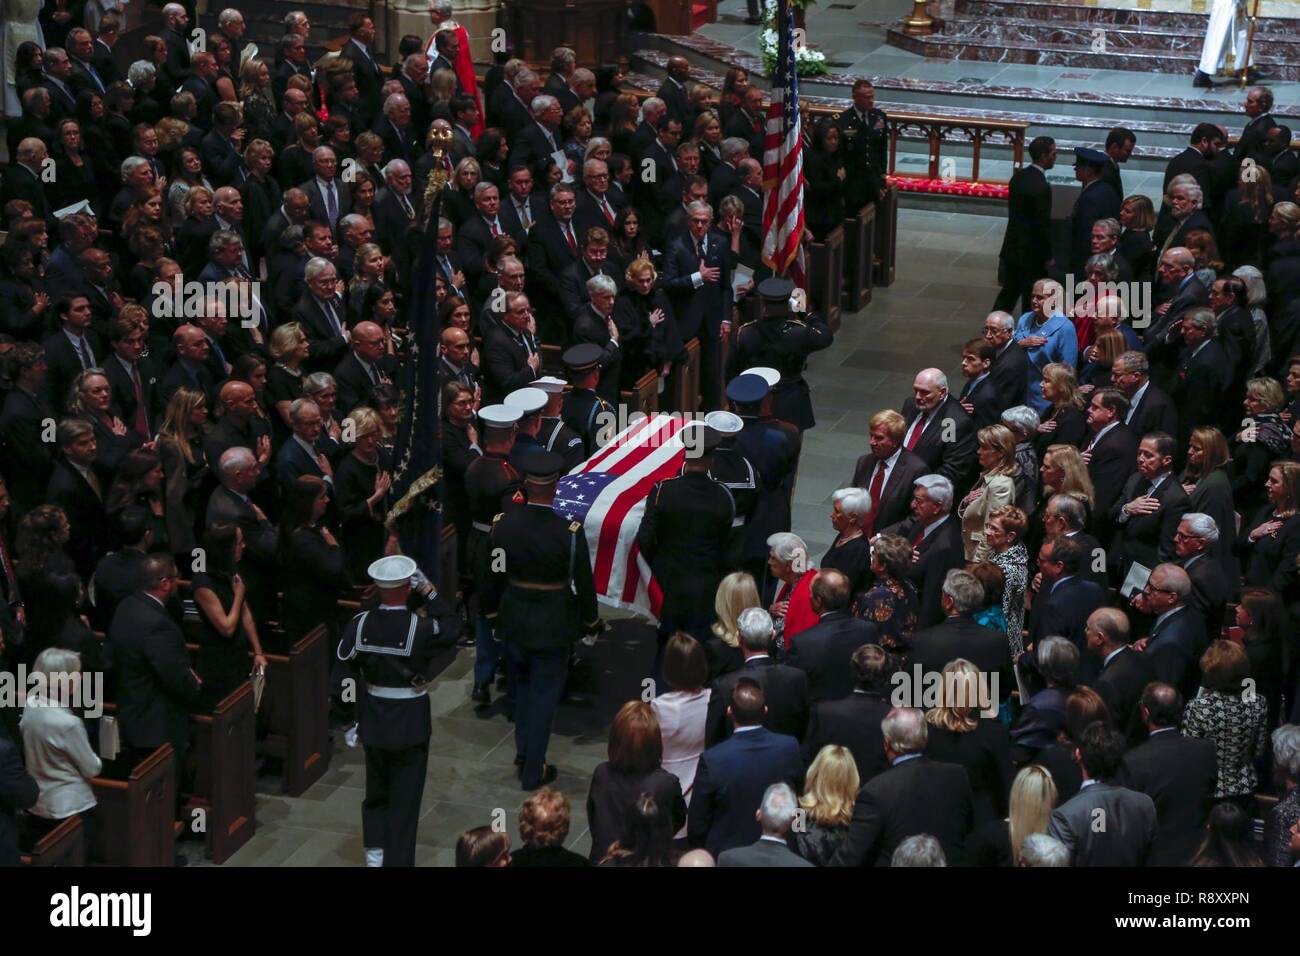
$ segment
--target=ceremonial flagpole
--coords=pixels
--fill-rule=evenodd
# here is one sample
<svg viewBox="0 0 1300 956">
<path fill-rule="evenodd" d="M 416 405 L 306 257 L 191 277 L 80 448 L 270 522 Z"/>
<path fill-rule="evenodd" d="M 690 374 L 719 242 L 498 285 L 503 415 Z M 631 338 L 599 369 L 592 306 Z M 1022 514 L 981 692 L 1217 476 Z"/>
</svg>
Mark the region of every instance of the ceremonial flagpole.
<svg viewBox="0 0 1300 956">
<path fill-rule="evenodd" d="M 1248 74 L 1251 61 L 1251 55 L 1256 22 L 1259 11 L 1260 0 L 1254 0 L 1254 6 L 1249 18 L 1247 42 L 1244 59 L 1240 72 L 1240 88 L 1245 89 L 1248 82 Z"/>
</svg>

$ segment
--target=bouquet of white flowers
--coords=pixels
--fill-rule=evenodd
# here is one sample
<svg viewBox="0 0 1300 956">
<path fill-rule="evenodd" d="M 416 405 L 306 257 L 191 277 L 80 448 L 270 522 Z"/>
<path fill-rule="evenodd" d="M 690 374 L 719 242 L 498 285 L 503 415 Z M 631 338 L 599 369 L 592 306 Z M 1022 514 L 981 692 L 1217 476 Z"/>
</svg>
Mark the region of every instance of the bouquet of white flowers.
<svg viewBox="0 0 1300 956">
<path fill-rule="evenodd" d="M 764 0 L 763 26 L 759 44 L 765 71 L 769 76 L 775 72 L 778 47 L 777 18 L 777 9 L 776 0 Z M 824 53 L 810 48 L 804 40 L 803 29 L 798 29 L 795 36 L 795 47 L 796 69 L 799 76 L 813 76 L 827 74 L 829 70 Z M 812 0 L 792 0 L 793 6 L 800 7 L 808 5 Z"/>
</svg>

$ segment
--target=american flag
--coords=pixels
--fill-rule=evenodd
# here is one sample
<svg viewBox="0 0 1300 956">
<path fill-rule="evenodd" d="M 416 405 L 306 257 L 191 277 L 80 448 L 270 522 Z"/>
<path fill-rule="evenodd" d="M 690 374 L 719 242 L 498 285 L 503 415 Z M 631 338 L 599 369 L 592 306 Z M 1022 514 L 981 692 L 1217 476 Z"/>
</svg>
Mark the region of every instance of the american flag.
<svg viewBox="0 0 1300 956">
<path fill-rule="evenodd" d="M 687 421 L 680 416 L 657 413 L 633 423 L 613 437 L 609 443 L 559 481 L 554 507 L 558 514 L 583 523 L 593 567 L 597 595 L 601 604 L 628 611 L 655 623 L 662 606 L 662 594 L 635 541 L 648 496 L 657 481 L 679 474 L 686 450 L 678 435 Z"/>
<path fill-rule="evenodd" d="M 800 243 L 804 230 L 802 143 L 797 74 L 794 18 L 790 0 L 778 0 L 777 28 L 778 49 L 771 104 L 768 111 L 763 160 L 765 198 L 763 228 L 763 260 L 776 275 L 787 276 L 800 288 L 805 288 L 804 274 L 799 255 Z"/>
</svg>

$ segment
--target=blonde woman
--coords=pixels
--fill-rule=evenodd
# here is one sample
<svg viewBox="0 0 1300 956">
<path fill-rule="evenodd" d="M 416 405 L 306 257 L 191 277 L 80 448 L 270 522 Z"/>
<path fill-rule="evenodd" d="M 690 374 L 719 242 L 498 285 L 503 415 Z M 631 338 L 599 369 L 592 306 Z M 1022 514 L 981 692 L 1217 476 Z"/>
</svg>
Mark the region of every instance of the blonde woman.
<svg viewBox="0 0 1300 956">
<path fill-rule="evenodd" d="M 387 494 L 391 484 L 391 463 L 386 461 L 379 448 L 382 425 L 378 414 L 372 409 L 362 406 L 352 410 L 349 415 L 354 441 L 351 450 L 336 467 L 334 478 L 334 497 L 339 519 L 338 539 L 345 553 L 349 575 L 353 583 L 362 584 L 369 578 L 365 570 L 371 563 L 384 555 L 387 547 L 393 543 L 385 527 Z"/>
<path fill-rule="evenodd" d="M 999 424 L 982 428 L 977 432 L 978 450 L 977 454 L 981 475 L 975 486 L 958 505 L 957 513 L 962 522 L 962 532 L 966 561 L 982 561 L 987 559 L 988 548 L 984 540 L 984 531 L 988 515 L 999 508 L 1015 504 L 1017 497 L 1016 479 L 1021 473 L 1015 457 L 1016 445 L 1014 434 L 1007 427 Z"/>
<path fill-rule="evenodd" d="M 1187 513 L 1207 514 L 1214 520 L 1219 533 L 1218 540 L 1211 546 L 1211 554 L 1215 557 L 1229 582 L 1237 579 L 1237 564 L 1234 552 L 1237 534 L 1236 509 L 1228 465 L 1230 458 L 1227 440 L 1219 429 L 1212 427 L 1200 427 L 1192 431 L 1187 451 L 1187 462 L 1181 478 L 1182 486 L 1189 498 Z"/>
<path fill-rule="evenodd" d="M 190 562 L 193 548 L 197 545 L 196 528 L 200 516 L 198 495 L 208 482 L 211 471 L 203 450 L 203 440 L 208 421 L 208 405 L 206 396 L 201 390 L 182 386 L 172 396 L 167 405 L 156 446 L 164 472 L 164 513 L 167 523 L 168 541 L 173 553 Z"/>
<path fill-rule="evenodd" d="M 720 583 L 715 596 L 715 610 L 716 620 L 712 626 L 712 635 L 704 644 L 708 665 L 710 683 L 719 676 L 741 668 L 745 659 L 739 648 L 737 622 L 740 613 L 748 608 L 761 606 L 755 580 L 748 572 L 736 571 L 727 575 Z"/>
<path fill-rule="evenodd" d="M 1051 363 L 1044 367 L 1041 377 L 1041 387 L 1044 399 L 1050 403 L 1050 407 L 1038 428 L 1039 434 L 1037 445 L 1040 456 L 1050 444 L 1079 445 L 1087 435 L 1087 424 L 1083 401 L 1074 369 L 1062 363 Z"/>
<path fill-rule="evenodd" d="M 851 752 L 844 746 L 829 743 L 821 749 L 808 769 L 803 793 L 799 800 L 800 807 L 805 811 L 805 825 L 789 835 L 789 844 L 796 853 L 816 866 L 828 866 L 847 834 L 860 782 L 859 773 Z"/>
<path fill-rule="evenodd" d="M 989 553 L 987 560 L 1002 570 L 1005 580 L 1002 597 L 1002 606 L 1006 624 L 1006 631 L 1013 661 L 1023 650 L 1024 600 L 1028 577 L 1028 553 L 1023 541 L 1028 525 L 1027 517 L 1019 507 L 1006 506 L 990 512 L 985 531 L 985 540 Z"/>
<path fill-rule="evenodd" d="M 925 755 L 933 760 L 958 764 L 966 769 L 973 792 L 974 826 L 1000 818 L 1007 812 L 1007 794 L 1012 774 L 1008 728 L 997 719 L 1000 698 L 1009 694 L 1011 688 L 1002 686 L 996 675 L 982 672 L 970 661 L 959 657 L 944 666 L 940 705 L 931 709 L 926 715 L 929 732 Z"/>
<path fill-rule="evenodd" d="M 286 437 L 291 425 L 289 412 L 291 403 L 302 396 L 304 365 L 309 356 L 309 340 L 301 324 L 297 322 L 289 322 L 279 326 L 272 332 L 268 350 L 274 363 L 267 374 L 266 394 L 273 404 L 276 415 L 273 421 L 279 434 Z"/>
<path fill-rule="evenodd" d="M 1043 454 L 1040 469 L 1040 479 L 1042 483 L 1042 494 L 1039 500 L 1046 501 L 1055 494 L 1067 494 L 1080 500 L 1090 510 L 1096 497 L 1090 475 L 1077 447 L 1071 445 L 1053 444 Z"/>
<path fill-rule="evenodd" d="M 1010 792 L 1010 807 L 1008 818 L 991 821 L 976 829 L 970 838 L 967 863 L 972 866 L 995 867 L 1014 867 L 1025 839 L 1032 834 L 1045 834 L 1050 817 L 1056 802 L 1057 790 L 1050 773 L 1037 763 L 1023 767 L 1016 776 Z"/>
</svg>

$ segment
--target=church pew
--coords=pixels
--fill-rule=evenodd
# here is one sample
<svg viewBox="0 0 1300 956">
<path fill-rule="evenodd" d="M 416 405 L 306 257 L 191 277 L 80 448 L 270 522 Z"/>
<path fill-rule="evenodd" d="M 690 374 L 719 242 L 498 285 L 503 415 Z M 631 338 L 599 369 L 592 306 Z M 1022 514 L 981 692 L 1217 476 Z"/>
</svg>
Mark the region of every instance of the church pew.
<svg viewBox="0 0 1300 956">
<path fill-rule="evenodd" d="M 295 642 L 288 656 L 267 655 L 268 665 L 260 712 L 267 720 L 267 732 L 263 742 L 266 752 L 283 760 L 282 790 L 290 796 L 299 796 L 324 774 L 330 759 L 328 728 L 330 658 L 329 632 L 322 624 Z"/>
<path fill-rule="evenodd" d="M 844 220 L 843 288 L 842 299 L 843 309 L 848 312 L 857 312 L 871 302 L 876 210 L 875 204 L 867 204 Z"/>
<path fill-rule="evenodd" d="M 252 683 L 246 680 L 220 702 L 211 713 L 190 715 L 191 751 L 195 769 L 193 792 L 187 805 L 187 821 L 196 821 L 195 809 L 204 811 L 207 846 L 214 862 L 220 865 L 250 839 L 256 827 L 255 811 L 256 741 Z"/>
<path fill-rule="evenodd" d="M 675 365 L 669 377 L 666 393 L 673 406 L 670 410 L 685 414 L 697 412 L 699 405 L 700 370 L 700 344 L 698 338 L 692 338 L 686 345 L 689 361 L 686 366 Z"/>
<path fill-rule="evenodd" d="M 20 865 L 40 868 L 63 867 L 84 867 L 86 859 L 85 832 L 80 816 L 74 815 L 67 818 L 38 841 L 29 853 L 20 854 Z"/>
<path fill-rule="evenodd" d="M 628 414 L 638 411 L 646 415 L 650 415 L 659 411 L 659 394 L 658 389 L 659 377 L 655 369 L 651 369 L 638 379 L 634 389 L 620 391 L 620 401 L 628 410 Z"/>
<path fill-rule="evenodd" d="M 173 826 L 176 804 L 175 752 L 170 744 L 164 744 L 133 768 L 126 780 L 103 777 L 92 778 L 92 785 L 99 809 L 99 858 L 108 866 L 142 866 L 169 867 L 174 865 L 176 832 Z"/>
<path fill-rule="evenodd" d="M 808 309 L 818 314 L 833 331 L 838 331 L 840 325 L 842 289 L 843 285 L 844 229 L 842 225 L 829 232 L 823 242 L 808 242 Z"/>
<path fill-rule="evenodd" d="M 896 271 L 897 243 L 897 226 L 899 191 L 898 186 L 890 184 L 887 189 L 885 197 L 876 205 L 875 222 L 873 284 L 884 287 L 891 285 L 895 281 Z"/>
</svg>

